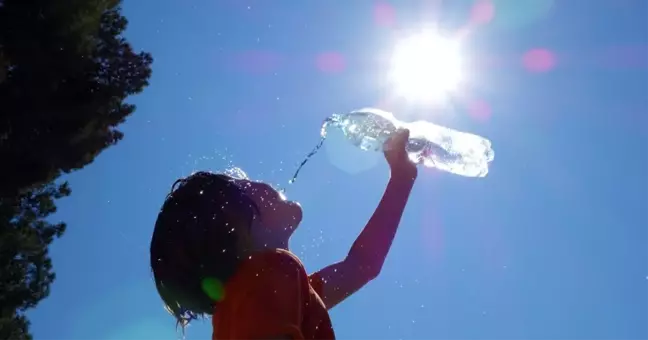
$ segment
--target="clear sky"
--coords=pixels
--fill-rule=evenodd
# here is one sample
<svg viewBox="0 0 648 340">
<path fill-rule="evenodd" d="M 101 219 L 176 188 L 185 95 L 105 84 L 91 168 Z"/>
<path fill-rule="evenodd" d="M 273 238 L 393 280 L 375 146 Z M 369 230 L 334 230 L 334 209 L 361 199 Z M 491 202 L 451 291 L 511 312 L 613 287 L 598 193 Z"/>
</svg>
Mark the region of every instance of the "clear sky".
<svg viewBox="0 0 648 340">
<path fill-rule="evenodd" d="M 340 339 L 647 339 L 648 302 L 648 175 L 648 57 L 645 0 L 504 1 L 482 2 L 461 1 L 269 0 L 130 0 L 123 5 L 130 24 L 127 34 L 134 46 L 151 52 L 156 59 L 150 88 L 132 100 L 139 108 L 122 128 L 127 137 L 102 155 L 90 167 L 69 176 L 74 194 L 61 202 L 56 219 L 68 222 L 68 233 L 51 248 L 57 276 L 51 296 L 30 314 L 35 339 L 178 339 L 174 321 L 163 309 L 150 275 L 148 247 L 157 212 L 174 179 L 197 170 L 222 170 L 235 164 L 254 177 L 284 186 L 303 157 L 317 143 L 320 123 L 328 114 L 372 106 L 391 111 L 404 120 L 423 119 L 492 139 L 496 157 L 486 178 L 468 178 L 422 169 L 382 276 L 331 312 L 334 326 Z M 311 272 L 342 258 L 377 204 L 389 174 L 379 154 L 364 153 L 334 140 L 304 168 L 299 180 L 288 189 L 288 197 L 300 201 L 305 210 L 303 222 L 290 244 Z M 453 110 L 395 98 L 383 81 L 390 48 L 405 31 L 435 22 L 451 35 L 462 36 L 469 84 L 458 91 Z M 187 339 L 209 338 L 212 325 L 198 322 L 188 329 Z"/>
</svg>

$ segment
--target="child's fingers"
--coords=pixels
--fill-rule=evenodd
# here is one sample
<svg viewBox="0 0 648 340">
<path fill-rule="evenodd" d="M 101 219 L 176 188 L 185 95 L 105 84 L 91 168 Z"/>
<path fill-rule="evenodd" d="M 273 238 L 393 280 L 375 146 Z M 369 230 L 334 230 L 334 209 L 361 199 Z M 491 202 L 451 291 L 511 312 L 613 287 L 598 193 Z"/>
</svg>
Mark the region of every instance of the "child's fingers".
<svg viewBox="0 0 648 340">
<path fill-rule="evenodd" d="M 409 138 L 410 133 L 408 129 L 399 129 L 396 134 L 394 140 L 395 143 L 397 147 L 401 148 L 405 147 Z"/>
<path fill-rule="evenodd" d="M 388 151 L 403 150 L 407 144 L 409 137 L 409 130 L 405 129 L 399 129 L 384 143 L 384 151 Z"/>
</svg>

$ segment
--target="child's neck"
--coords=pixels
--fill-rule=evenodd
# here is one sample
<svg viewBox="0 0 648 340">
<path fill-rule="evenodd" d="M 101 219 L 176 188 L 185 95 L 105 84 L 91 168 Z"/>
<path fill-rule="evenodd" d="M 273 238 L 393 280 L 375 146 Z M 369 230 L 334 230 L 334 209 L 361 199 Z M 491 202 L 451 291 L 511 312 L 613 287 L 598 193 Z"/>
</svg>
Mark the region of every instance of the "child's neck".
<svg viewBox="0 0 648 340">
<path fill-rule="evenodd" d="M 288 250 L 288 244 L 289 236 L 280 233 L 272 232 L 267 232 L 263 233 L 252 235 L 252 251 L 257 252 L 272 249 L 281 249 Z"/>
</svg>

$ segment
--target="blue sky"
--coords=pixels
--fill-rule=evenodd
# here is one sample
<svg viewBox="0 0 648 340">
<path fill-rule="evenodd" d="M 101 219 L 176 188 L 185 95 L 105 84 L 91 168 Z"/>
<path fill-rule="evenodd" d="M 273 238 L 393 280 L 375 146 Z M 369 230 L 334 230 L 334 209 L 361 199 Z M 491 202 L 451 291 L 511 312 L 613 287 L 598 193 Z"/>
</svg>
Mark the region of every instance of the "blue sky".
<svg viewBox="0 0 648 340">
<path fill-rule="evenodd" d="M 646 13 L 648 5 L 644 0 L 492 1 L 494 17 L 470 25 L 472 1 L 331 1 L 137 0 L 124 3 L 124 13 L 130 21 L 128 37 L 135 47 L 150 51 L 156 59 L 150 88 L 132 100 L 139 108 L 122 128 L 127 136 L 120 144 L 103 153 L 90 167 L 69 176 L 74 195 L 60 202 L 56 218 L 68 222 L 68 233 L 51 248 L 57 276 L 51 296 L 30 313 L 35 339 L 177 339 L 174 320 L 164 312 L 148 270 L 148 246 L 156 214 L 173 181 L 196 170 L 222 170 L 232 165 L 242 167 L 251 177 L 285 185 L 297 165 L 318 140 L 319 123 L 329 114 L 370 106 L 391 110 L 402 119 L 423 119 L 492 139 L 496 155 L 487 178 L 468 178 L 422 169 L 382 276 L 331 312 L 339 339 L 636 339 L 648 337 L 647 193 L 648 189 L 648 86 Z M 389 173 L 379 154 L 364 153 L 333 139 L 304 169 L 297 183 L 288 189 L 288 197 L 302 202 L 306 217 L 290 244 L 311 272 L 342 258 L 378 202 Z M 469 28 L 464 43 L 466 57 L 471 61 L 469 80 L 454 110 L 441 110 L 391 98 L 381 79 L 385 69 L 385 54 L 402 31 L 435 21 L 449 33 Z M 187 339 L 209 339 L 211 324 L 198 322 L 188 329 Z M 534 54 L 550 61 L 534 68 Z"/>
</svg>

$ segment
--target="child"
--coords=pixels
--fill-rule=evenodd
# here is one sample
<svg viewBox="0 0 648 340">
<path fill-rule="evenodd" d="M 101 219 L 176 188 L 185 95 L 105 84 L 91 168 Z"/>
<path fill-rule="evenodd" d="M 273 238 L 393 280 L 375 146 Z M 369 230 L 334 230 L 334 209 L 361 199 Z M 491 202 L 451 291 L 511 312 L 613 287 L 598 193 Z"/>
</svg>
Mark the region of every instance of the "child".
<svg viewBox="0 0 648 340">
<path fill-rule="evenodd" d="M 151 265 L 157 289 L 168 310 L 182 326 L 199 316 L 212 315 L 213 339 L 331 339 L 335 337 L 327 311 L 361 288 L 379 274 L 394 237 L 417 173 L 416 165 L 409 160 L 405 150 L 409 135 L 408 130 L 401 130 L 385 144 L 385 156 L 391 168 L 391 177 L 381 201 L 367 224 L 352 246 L 345 259 L 308 276 L 298 258 L 288 250 L 288 240 L 301 221 L 302 213 L 299 204 L 286 200 L 268 184 L 233 178 L 225 175 L 199 172 L 175 183 L 158 216 L 150 247 Z"/>
</svg>

